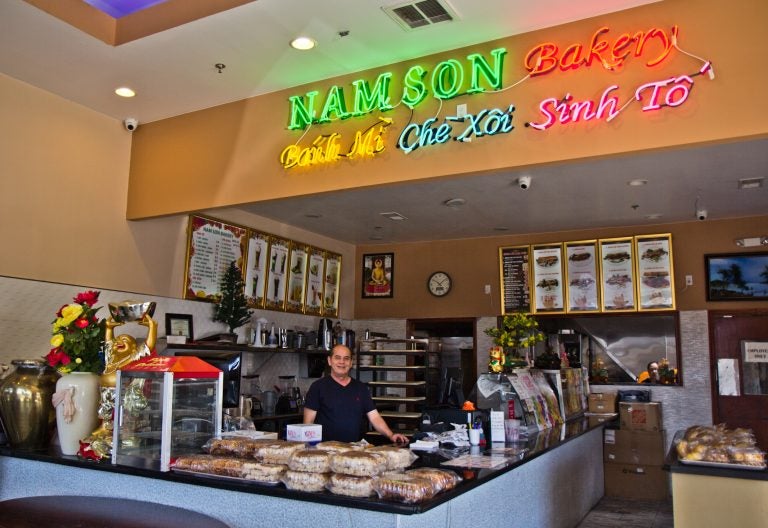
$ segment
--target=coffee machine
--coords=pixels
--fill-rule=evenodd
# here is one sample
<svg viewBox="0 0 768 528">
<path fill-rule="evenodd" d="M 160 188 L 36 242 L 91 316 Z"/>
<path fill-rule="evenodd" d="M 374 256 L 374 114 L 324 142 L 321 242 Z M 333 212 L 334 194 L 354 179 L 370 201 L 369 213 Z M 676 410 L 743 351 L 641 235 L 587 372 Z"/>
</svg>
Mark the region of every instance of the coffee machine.
<svg viewBox="0 0 768 528">
<path fill-rule="evenodd" d="M 319 324 L 317 336 L 317 348 L 320 350 L 331 350 L 333 343 L 333 324 L 331 320 L 326 318 L 321 318 Z"/>
</svg>

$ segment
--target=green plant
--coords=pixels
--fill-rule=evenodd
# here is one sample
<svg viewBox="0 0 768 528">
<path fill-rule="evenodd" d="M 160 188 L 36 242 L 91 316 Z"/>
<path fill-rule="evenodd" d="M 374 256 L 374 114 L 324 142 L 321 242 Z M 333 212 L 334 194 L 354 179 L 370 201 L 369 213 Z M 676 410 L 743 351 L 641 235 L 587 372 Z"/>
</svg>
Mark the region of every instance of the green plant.
<svg viewBox="0 0 768 528">
<path fill-rule="evenodd" d="M 234 261 L 232 261 L 226 271 L 220 284 L 220 296 L 214 310 L 214 316 L 212 320 L 222 322 L 228 325 L 230 333 L 234 333 L 235 329 L 249 322 L 252 312 L 248 307 L 244 291 L 244 283 L 241 272 Z"/>
<path fill-rule="evenodd" d="M 503 317 L 501 327 L 494 327 L 484 330 L 485 334 L 493 338 L 494 344 L 507 348 L 526 348 L 540 342 L 544 341 L 545 337 L 543 333 L 538 330 L 538 323 L 533 317 L 521 312 L 514 312 Z"/>
</svg>

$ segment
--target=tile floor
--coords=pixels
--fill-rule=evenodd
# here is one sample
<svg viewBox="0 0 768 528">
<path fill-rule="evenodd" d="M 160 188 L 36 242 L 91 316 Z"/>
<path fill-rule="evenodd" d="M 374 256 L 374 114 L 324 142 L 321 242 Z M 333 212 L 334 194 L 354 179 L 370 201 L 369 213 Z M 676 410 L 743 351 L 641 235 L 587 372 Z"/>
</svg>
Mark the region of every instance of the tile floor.
<svg viewBox="0 0 768 528">
<path fill-rule="evenodd" d="M 673 517 L 672 503 L 671 499 L 664 501 L 655 501 L 639 500 L 611 497 L 603 497 L 576 528 L 673 528 L 674 524 Z"/>
</svg>

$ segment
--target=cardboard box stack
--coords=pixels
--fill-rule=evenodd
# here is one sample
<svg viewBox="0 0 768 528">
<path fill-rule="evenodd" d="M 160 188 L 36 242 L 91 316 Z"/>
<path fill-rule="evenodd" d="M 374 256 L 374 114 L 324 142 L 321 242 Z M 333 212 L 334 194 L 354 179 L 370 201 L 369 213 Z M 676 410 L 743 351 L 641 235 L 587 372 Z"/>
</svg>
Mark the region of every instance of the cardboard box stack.
<svg viewBox="0 0 768 528">
<path fill-rule="evenodd" d="M 590 393 L 588 397 L 588 420 L 590 426 L 596 425 L 612 421 L 616 415 L 616 405 L 617 393 Z"/>
<path fill-rule="evenodd" d="M 620 430 L 604 430 L 604 458 L 605 492 L 607 496 L 652 500 L 663 500 L 669 495 L 669 474 L 662 468 L 665 456 L 664 447 L 664 433 L 661 416 L 661 402 L 619 402 Z"/>
</svg>

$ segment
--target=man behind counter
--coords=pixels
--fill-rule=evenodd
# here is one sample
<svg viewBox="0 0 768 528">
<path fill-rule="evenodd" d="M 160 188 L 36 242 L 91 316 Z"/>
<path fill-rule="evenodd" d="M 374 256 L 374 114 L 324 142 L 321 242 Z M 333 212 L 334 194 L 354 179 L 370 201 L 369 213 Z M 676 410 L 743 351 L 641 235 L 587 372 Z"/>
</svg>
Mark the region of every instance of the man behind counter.
<svg viewBox="0 0 768 528">
<path fill-rule="evenodd" d="M 372 427 L 378 432 L 393 442 L 406 444 L 408 440 L 406 436 L 393 433 L 375 407 L 367 385 L 350 377 L 349 373 L 352 366 L 352 352 L 347 346 L 337 345 L 331 351 L 327 360 L 331 370 L 330 375 L 320 378 L 311 385 L 306 395 L 304 406 L 303 424 L 317 423 L 323 426 L 322 437 L 324 441 L 332 440 L 346 442 L 359 441 L 363 435 L 361 429 L 362 417 L 366 416 Z"/>
</svg>

